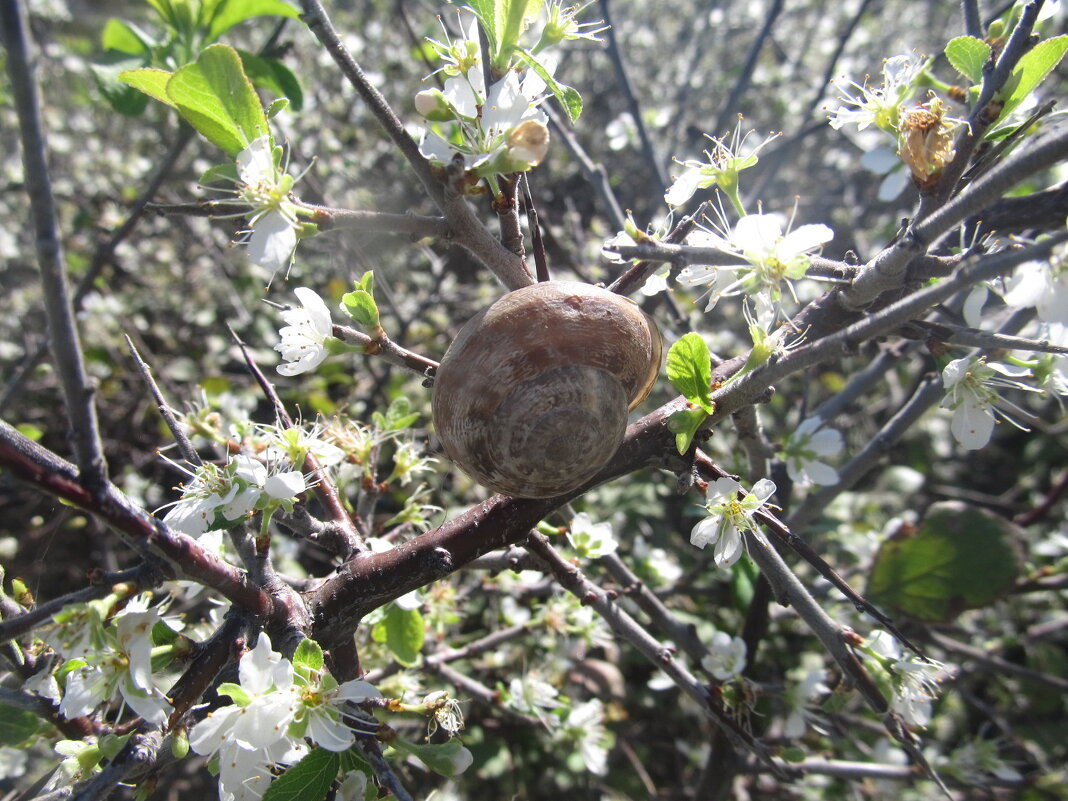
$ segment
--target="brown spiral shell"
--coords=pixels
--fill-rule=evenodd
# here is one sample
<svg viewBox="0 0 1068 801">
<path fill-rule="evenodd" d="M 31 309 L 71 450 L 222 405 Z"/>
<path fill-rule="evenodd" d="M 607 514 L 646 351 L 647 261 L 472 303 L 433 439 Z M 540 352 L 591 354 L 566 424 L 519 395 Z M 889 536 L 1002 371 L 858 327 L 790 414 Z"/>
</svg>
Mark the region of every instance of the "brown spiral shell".
<svg viewBox="0 0 1068 801">
<path fill-rule="evenodd" d="M 436 429 L 447 455 L 477 482 L 493 491 L 517 497 L 542 498 L 564 494 L 584 484 L 613 456 L 623 438 L 629 410 L 646 398 L 658 376 L 663 345 L 657 326 L 632 301 L 604 289 L 577 282 L 554 281 L 536 284 L 509 293 L 471 319 L 462 329 L 442 360 L 434 381 L 433 414 Z"/>
</svg>

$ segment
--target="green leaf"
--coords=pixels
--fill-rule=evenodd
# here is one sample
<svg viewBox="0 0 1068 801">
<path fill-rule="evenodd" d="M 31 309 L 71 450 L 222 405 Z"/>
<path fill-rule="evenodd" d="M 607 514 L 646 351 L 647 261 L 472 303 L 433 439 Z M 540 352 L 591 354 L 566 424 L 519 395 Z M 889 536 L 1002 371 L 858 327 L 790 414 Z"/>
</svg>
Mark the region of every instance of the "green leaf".
<svg viewBox="0 0 1068 801">
<path fill-rule="evenodd" d="M 525 22 L 535 0 L 495 0 L 499 39 L 498 46 L 494 52 L 493 65 L 501 74 L 507 69 L 512 53 L 519 50 L 518 44 L 525 27 Z"/>
<path fill-rule="evenodd" d="M 126 73 L 143 67 L 145 62 L 143 58 L 113 50 L 102 54 L 90 67 L 96 85 L 113 110 L 125 116 L 136 116 L 143 113 L 150 97 L 124 82 L 121 77 Z"/>
<path fill-rule="evenodd" d="M 503 26 L 503 20 L 500 14 L 502 4 L 500 0 L 469 0 L 468 5 L 475 13 L 479 20 L 486 35 L 491 59 L 498 52 L 500 36 Z"/>
<path fill-rule="evenodd" d="M 342 298 L 342 306 L 344 311 L 358 324 L 366 328 L 376 329 L 380 327 L 380 318 L 378 309 L 373 296 L 374 281 L 373 276 L 373 271 L 369 271 L 354 284 L 354 291 L 345 294 Z"/>
<path fill-rule="evenodd" d="M 0 704 L 0 745 L 14 747 L 19 746 L 32 736 L 41 728 L 42 722 L 34 713 L 6 704 Z"/>
<path fill-rule="evenodd" d="M 465 749 L 459 740 L 454 739 L 441 744 L 430 744 L 418 745 L 404 740 L 398 737 L 390 743 L 394 748 L 415 756 L 433 771 L 443 776 L 450 777 L 462 773 L 470 763 L 470 756 L 460 753 Z"/>
<path fill-rule="evenodd" d="M 571 123 L 574 124 L 580 116 L 583 109 L 583 102 L 580 94 L 574 89 L 556 81 L 544 66 L 527 50 L 518 49 L 517 54 L 545 83 L 564 109 L 568 116 Z"/>
<path fill-rule="evenodd" d="M 384 431 L 400 431 L 406 429 L 415 423 L 419 418 L 419 412 L 412 413 L 409 398 L 400 395 L 391 402 L 385 414 L 374 412 L 373 418 L 376 425 Z"/>
<path fill-rule="evenodd" d="M 708 414 L 712 414 L 714 410 L 711 393 L 711 358 L 706 342 L 698 333 L 688 333 L 680 339 L 670 348 L 667 359 L 667 375 L 671 385 L 691 403 L 702 408 Z"/>
<path fill-rule="evenodd" d="M 955 38 L 948 43 L 945 49 L 945 53 L 951 65 L 974 84 L 981 84 L 983 77 L 983 68 L 991 55 L 991 46 L 979 38 L 968 36 L 961 36 Z"/>
<path fill-rule="evenodd" d="M 685 454 L 690 448 L 693 440 L 702 423 L 708 418 L 708 414 L 701 408 L 691 408 L 677 411 L 671 415 L 668 421 L 668 430 L 676 434 L 676 446 L 680 454 Z"/>
<path fill-rule="evenodd" d="M 253 140 L 270 132 L 263 109 L 252 85 L 243 70 L 240 57 L 234 49 L 225 45 L 212 45 L 202 52 L 195 63 L 181 67 L 167 83 L 167 93 L 184 118 L 206 138 L 230 156 L 235 156 Z"/>
<path fill-rule="evenodd" d="M 164 70 L 152 68 L 142 68 L 127 71 L 119 74 L 119 80 L 155 99 L 172 107 L 177 107 L 168 95 L 166 86 L 174 74 Z"/>
<path fill-rule="evenodd" d="M 868 600 L 893 612 L 902 613 L 922 621 L 949 622 L 964 610 L 987 606 L 1012 588 L 1020 569 L 1016 543 L 1023 535 L 1012 523 L 984 509 L 953 501 L 932 505 L 918 529 L 901 532 L 884 542 L 877 553 L 869 578 L 867 590 Z"/>
<path fill-rule="evenodd" d="M 224 164 L 214 165 L 208 168 L 198 179 L 198 183 L 203 186 L 219 183 L 224 184 L 226 189 L 232 189 L 235 184 L 239 181 L 239 177 L 236 164 L 232 161 Z"/>
<path fill-rule="evenodd" d="M 229 682 L 222 682 L 217 689 L 218 695 L 227 696 L 233 700 L 236 705 L 244 707 L 252 703 L 252 696 L 241 685 Z"/>
<path fill-rule="evenodd" d="M 299 18 L 298 10 L 282 0 L 223 0 L 216 7 L 205 37 L 205 41 L 210 42 L 216 41 L 220 35 L 235 25 L 251 18 L 263 16 L 275 16 L 287 18 Z"/>
<path fill-rule="evenodd" d="M 1031 94 L 1060 62 L 1068 50 L 1068 33 L 1041 42 L 1023 56 L 1013 70 L 1000 94 L 1005 104 L 998 117 L 999 121 L 1010 113 Z"/>
<path fill-rule="evenodd" d="M 302 666 L 314 671 L 321 671 L 324 665 L 324 656 L 323 651 L 316 641 L 306 638 L 300 642 L 295 651 L 292 662 L 296 666 Z"/>
<path fill-rule="evenodd" d="M 418 609 L 406 610 L 394 603 L 388 606 L 383 622 L 386 636 L 386 645 L 400 664 L 411 667 L 418 663 L 420 651 L 425 638 L 425 624 L 422 616 Z"/>
<path fill-rule="evenodd" d="M 158 43 L 150 36 L 135 26 L 122 20 L 113 18 L 108 20 L 104 27 L 101 37 L 101 43 L 104 50 L 114 50 L 130 55 L 149 56 L 152 48 Z"/>
<path fill-rule="evenodd" d="M 255 87 L 268 90 L 279 98 L 287 98 L 294 111 L 299 112 L 303 104 L 303 93 L 298 80 L 291 70 L 278 60 L 265 58 L 239 49 L 245 73 Z"/>
<path fill-rule="evenodd" d="M 273 781 L 262 797 L 263 801 L 321 801 L 326 798 L 337 774 L 340 763 L 340 754 L 320 748 L 316 748 Z"/>
</svg>

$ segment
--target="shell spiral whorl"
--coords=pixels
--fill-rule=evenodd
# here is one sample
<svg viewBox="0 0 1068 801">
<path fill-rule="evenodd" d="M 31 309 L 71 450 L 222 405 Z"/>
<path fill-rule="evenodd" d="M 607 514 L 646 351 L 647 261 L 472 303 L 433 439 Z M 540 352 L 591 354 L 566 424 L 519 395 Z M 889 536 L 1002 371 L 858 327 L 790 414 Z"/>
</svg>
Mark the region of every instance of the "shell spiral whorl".
<svg viewBox="0 0 1068 801">
<path fill-rule="evenodd" d="M 543 282 L 511 292 L 467 322 L 444 356 L 435 378 L 433 402 L 434 423 L 447 455 L 475 480 L 493 491 L 518 497 L 541 498 L 564 494 L 584 484 L 613 456 L 623 438 L 628 412 L 648 395 L 659 373 L 663 341 L 654 323 L 630 300 L 604 289 L 576 282 Z"/>
</svg>

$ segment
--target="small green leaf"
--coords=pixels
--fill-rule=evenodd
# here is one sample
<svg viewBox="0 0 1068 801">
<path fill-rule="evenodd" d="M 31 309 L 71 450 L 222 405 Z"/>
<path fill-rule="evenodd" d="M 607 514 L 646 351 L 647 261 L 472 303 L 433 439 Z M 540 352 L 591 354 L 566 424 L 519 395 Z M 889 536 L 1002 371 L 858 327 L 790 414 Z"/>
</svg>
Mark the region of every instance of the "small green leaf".
<svg viewBox="0 0 1068 801">
<path fill-rule="evenodd" d="M 560 103 L 569 117 L 569 121 L 574 124 L 580 116 L 583 109 L 583 102 L 580 94 L 573 88 L 556 81 L 544 66 L 527 50 L 520 49 L 515 52 L 546 84 L 549 89 Z"/>
<path fill-rule="evenodd" d="M 224 184 L 225 188 L 232 189 L 239 180 L 236 163 L 229 162 L 224 164 L 214 165 L 208 168 L 198 179 L 198 183 L 203 186 L 214 184 Z"/>
<path fill-rule="evenodd" d="M 101 55 L 90 67 L 98 89 L 113 109 L 124 116 L 136 116 L 143 113 L 150 97 L 124 82 L 122 76 L 127 73 L 143 67 L 145 62 L 143 58 L 112 50 Z"/>
<path fill-rule="evenodd" d="M 212 45 L 202 52 L 195 63 L 181 67 L 167 83 L 167 94 L 184 118 L 206 138 L 230 156 L 235 156 L 253 140 L 270 132 L 263 109 L 251 83 L 244 73 L 240 57 L 233 48 L 223 45 Z"/>
<path fill-rule="evenodd" d="M 101 43 L 104 50 L 115 50 L 129 55 L 148 56 L 151 50 L 157 44 L 153 38 L 135 26 L 122 20 L 113 18 L 108 20 L 104 27 L 101 37 Z"/>
<path fill-rule="evenodd" d="M 932 505 L 918 529 L 893 536 L 880 546 L 870 573 L 867 590 L 868 599 L 892 612 L 902 613 L 922 621 L 947 622 L 955 618 L 960 612 L 989 605 L 1013 587 L 1020 568 L 1015 541 L 1023 535 L 1012 523 L 984 509 L 952 501 Z"/>
<path fill-rule="evenodd" d="M 670 348 L 667 359 L 667 375 L 674 388 L 691 403 L 702 408 L 708 414 L 712 414 L 714 410 L 711 394 L 711 358 L 706 342 L 699 334 L 689 333 L 682 337 Z"/>
<path fill-rule="evenodd" d="M 355 282 L 353 291 L 345 294 L 342 298 L 342 306 L 344 311 L 358 324 L 366 328 L 377 329 L 380 325 L 380 318 L 378 309 L 373 296 L 374 281 L 373 276 L 373 271 L 368 271 L 362 278 Z"/>
<path fill-rule="evenodd" d="M 384 620 L 386 644 L 399 663 L 409 667 L 417 664 L 425 635 L 425 624 L 422 616 L 418 609 L 409 610 L 403 609 L 396 604 L 390 604 L 386 612 Z"/>
<path fill-rule="evenodd" d="M 324 656 L 323 651 L 316 641 L 306 638 L 300 642 L 295 651 L 292 662 L 296 666 L 306 667 L 313 671 L 321 671 L 324 665 Z"/>
<path fill-rule="evenodd" d="M 119 80 L 163 103 L 175 108 L 175 102 L 168 96 L 166 88 L 169 81 L 173 77 L 173 73 L 164 70 L 151 68 L 142 68 L 124 72 L 119 75 Z"/>
<path fill-rule="evenodd" d="M 213 42 L 217 40 L 221 34 L 240 22 L 256 17 L 265 16 L 276 16 L 286 18 L 299 18 L 298 10 L 282 0 L 223 0 L 216 8 L 209 25 L 204 41 Z"/>
<path fill-rule="evenodd" d="M 420 416 L 418 412 L 412 413 L 409 398 L 400 395 L 391 402 L 385 414 L 375 413 L 374 418 L 376 425 L 384 431 L 400 431 L 406 429 L 415 423 Z"/>
<path fill-rule="evenodd" d="M 1025 100 L 1045 79 L 1060 62 L 1068 50 L 1068 33 L 1039 43 L 1021 58 L 1013 70 L 1000 94 L 1004 104 L 998 119 L 1003 119 Z"/>
<path fill-rule="evenodd" d="M 677 411 L 671 415 L 668 421 L 668 430 L 676 434 L 676 446 L 680 454 L 685 454 L 690 448 L 693 440 L 702 423 L 710 416 L 701 408 L 692 408 Z"/>
<path fill-rule="evenodd" d="M 454 739 L 441 744 L 430 744 L 418 745 L 404 740 L 398 737 L 390 743 L 394 748 L 415 756 L 434 772 L 447 777 L 458 775 L 464 771 L 470 764 L 470 755 L 459 740 Z"/>
<path fill-rule="evenodd" d="M 969 79 L 972 84 L 978 84 L 982 82 L 984 66 L 990 57 L 991 51 L 991 46 L 979 38 L 968 36 L 961 36 L 955 38 L 948 43 L 945 49 L 945 53 L 951 65 L 960 73 Z"/>
<path fill-rule="evenodd" d="M 20 434 L 33 441 L 38 441 L 44 436 L 44 430 L 33 424 L 29 423 L 21 423 L 16 428 Z"/>
<path fill-rule="evenodd" d="M 0 745 L 12 747 L 19 746 L 36 733 L 41 728 L 42 722 L 34 713 L 6 704 L 0 704 Z"/>
<path fill-rule="evenodd" d="M 337 775 L 340 762 L 340 754 L 321 748 L 316 748 L 273 781 L 262 797 L 263 801 L 321 801 L 326 798 Z"/>
</svg>

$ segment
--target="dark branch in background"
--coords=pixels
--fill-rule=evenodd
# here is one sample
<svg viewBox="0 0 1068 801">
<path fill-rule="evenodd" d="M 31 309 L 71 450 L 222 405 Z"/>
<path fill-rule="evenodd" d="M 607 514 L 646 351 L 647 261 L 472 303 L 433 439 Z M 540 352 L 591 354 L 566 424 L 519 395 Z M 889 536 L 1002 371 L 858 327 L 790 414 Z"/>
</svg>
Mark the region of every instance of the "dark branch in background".
<svg viewBox="0 0 1068 801">
<path fill-rule="evenodd" d="M 599 4 L 604 21 L 608 27 L 604 33 L 607 49 L 615 71 L 618 84 L 624 95 L 628 109 L 638 132 L 646 162 L 651 172 L 650 196 L 658 204 L 662 201 L 661 195 L 668 185 L 661 158 L 658 154 L 644 121 L 639 104 L 627 72 L 622 53 L 616 38 L 615 28 L 612 23 L 609 0 L 600 0 Z"/>
<path fill-rule="evenodd" d="M 980 39 L 983 38 L 983 33 L 979 7 L 977 0 L 961 0 L 963 21 L 966 35 Z"/>
<path fill-rule="evenodd" d="M 722 104 L 712 129 L 712 135 L 719 136 L 729 127 L 729 121 L 737 115 L 739 103 L 748 89 L 753 76 L 759 55 L 770 35 L 774 22 L 782 12 L 784 4 L 783 0 L 774 0 L 768 10 L 762 27 L 750 47 L 746 59 L 728 96 Z"/>
<path fill-rule="evenodd" d="M 63 252 L 58 230 L 58 222 L 47 162 L 45 138 L 41 123 L 39 94 L 28 48 L 28 32 L 20 3 L 15 0 L 1 0 L 0 5 L 0 30 L 7 55 L 6 62 L 18 116 L 26 187 L 29 195 L 36 239 L 37 259 L 40 272 L 53 356 L 66 402 L 70 426 L 69 438 L 79 469 L 79 480 L 93 493 L 102 498 L 108 485 L 107 470 L 92 390 L 84 362 L 67 281 Z"/>
<path fill-rule="evenodd" d="M 603 165 L 592 160 L 568 125 L 562 122 L 554 109 L 547 105 L 544 110 L 548 116 L 554 139 L 559 138 L 577 163 L 586 179 L 598 194 L 603 205 L 602 212 L 606 214 L 615 230 L 622 231 L 625 226 L 625 216 L 612 188 L 607 172 Z"/>
</svg>

